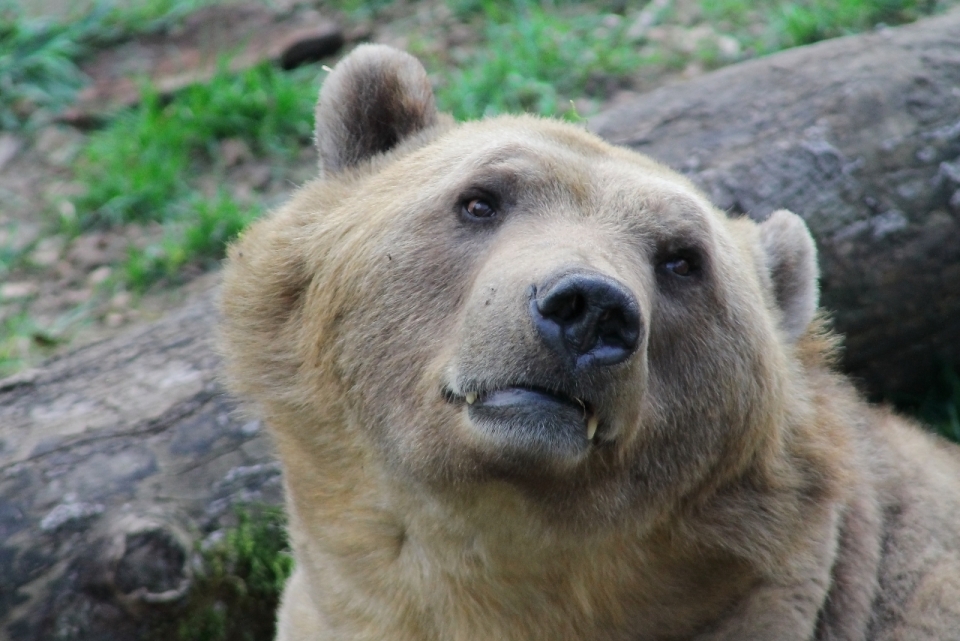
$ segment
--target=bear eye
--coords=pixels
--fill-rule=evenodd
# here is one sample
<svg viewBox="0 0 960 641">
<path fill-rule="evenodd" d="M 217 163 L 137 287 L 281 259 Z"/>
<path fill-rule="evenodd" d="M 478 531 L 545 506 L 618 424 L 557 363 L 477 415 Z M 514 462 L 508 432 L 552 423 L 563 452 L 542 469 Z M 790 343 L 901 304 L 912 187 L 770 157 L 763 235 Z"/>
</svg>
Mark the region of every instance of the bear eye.
<svg viewBox="0 0 960 641">
<path fill-rule="evenodd" d="M 686 276 L 690 274 L 692 269 L 689 262 L 685 259 L 679 258 L 665 263 L 665 268 L 677 275 L 682 276 Z"/>
<path fill-rule="evenodd" d="M 686 250 L 672 253 L 658 263 L 659 270 L 673 276 L 684 278 L 695 276 L 700 273 L 700 260 L 698 255 L 693 251 Z"/>
<path fill-rule="evenodd" d="M 463 205 L 463 211 L 466 216 L 470 218 L 481 219 L 489 219 L 494 217 L 497 213 L 494 207 L 485 199 L 475 198 Z"/>
</svg>

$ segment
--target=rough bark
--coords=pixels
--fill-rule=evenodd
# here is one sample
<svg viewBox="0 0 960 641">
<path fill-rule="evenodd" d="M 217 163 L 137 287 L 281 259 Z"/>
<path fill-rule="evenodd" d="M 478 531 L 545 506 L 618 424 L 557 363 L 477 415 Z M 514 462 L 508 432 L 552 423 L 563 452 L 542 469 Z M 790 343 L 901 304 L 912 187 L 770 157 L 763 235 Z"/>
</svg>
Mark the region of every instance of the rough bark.
<svg viewBox="0 0 960 641">
<path fill-rule="evenodd" d="M 927 388 L 942 361 L 960 365 L 960 11 L 900 28 L 824 42 L 726 68 L 686 83 L 654 90 L 593 119 L 591 128 L 608 139 L 659 159 L 695 180 L 721 208 L 762 219 L 778 208 L 789 208 L 809 222 L 820 250 L 822 303 L 834 313 L 836 328 L 846 336 L 844 366 L 875 396 L 899 397 Z"/>
<path fill-rule="evenodd" d="M 145 629 L 181 596 L 190 583 L 190 558 L 198 539 L 232 516 L 232 504 L 248 501 L 280 502 L 280 471 L 258 422 L 238 412 L 217 383 L 219 361 L 210 343 L 216 315 L 210 294 L 154 324 L 81 349 L 32 371 L 0 382 L 0 640 L 129 640 L 141 638 Z"/>
</svg>

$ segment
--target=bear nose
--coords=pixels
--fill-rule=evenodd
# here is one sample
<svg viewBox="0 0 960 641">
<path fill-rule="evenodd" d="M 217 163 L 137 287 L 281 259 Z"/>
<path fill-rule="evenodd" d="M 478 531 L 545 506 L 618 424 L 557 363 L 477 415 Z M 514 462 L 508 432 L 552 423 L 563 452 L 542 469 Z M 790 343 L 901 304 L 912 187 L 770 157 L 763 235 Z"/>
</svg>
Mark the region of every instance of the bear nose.
<svg viewBox="0 0 960 641">
<path fill-rule="evenodd" d="M 576 369 L 593 365 L 606 366 L 623 362 L 636 351 L 640 337 L 641 321 L 637 300 L 628 289 L 615 280 L 597 273 L 576 272 L 561 276 L 543 288 L 535 289 L 530 304 L 530 312 L 537 330 L 548 347 L 559 355 L 572 360 Z"/>
</svg>

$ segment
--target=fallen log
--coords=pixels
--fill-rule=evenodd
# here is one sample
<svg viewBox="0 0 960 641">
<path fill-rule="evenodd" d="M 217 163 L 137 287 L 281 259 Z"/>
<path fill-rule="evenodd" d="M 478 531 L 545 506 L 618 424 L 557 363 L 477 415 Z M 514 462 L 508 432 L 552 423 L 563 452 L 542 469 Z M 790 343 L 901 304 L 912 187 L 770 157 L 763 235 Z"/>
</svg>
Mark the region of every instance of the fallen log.
<svg viewBox="0 0 960 641">
<path fill-rule="evenodd" d="M 960 11 L 899 28 L 828 41 L 735 65 L 682 84 L 664 87 L 640 96 L 591 120 L 590 128 L 611 141 L 652 156 L 691 177 L 722 209 L 762 219 L 778 208 L 788 208 L 805 218 L 816 236 L 820 254 L 822 304 L 834 313 L 835 326 L 845 337 L 844 369 L 860 380 L 873 397 L 901 398 L 928 388 L 944 361 L 960 368 Z"/>
<path fill-rule="evenodd" d="M 189 588 L 195 542 L 233 517 L 232 505 L 254 502 L 280 503 L 280 471 L 258 421 L 239 413 L 217 383 L 219 361 L 210 344 L 216 314 L 210 294 L 157 322 L 49 361 L 44 367 L 0 381 L 0 640 L 138 640 Z"/>
</svg>

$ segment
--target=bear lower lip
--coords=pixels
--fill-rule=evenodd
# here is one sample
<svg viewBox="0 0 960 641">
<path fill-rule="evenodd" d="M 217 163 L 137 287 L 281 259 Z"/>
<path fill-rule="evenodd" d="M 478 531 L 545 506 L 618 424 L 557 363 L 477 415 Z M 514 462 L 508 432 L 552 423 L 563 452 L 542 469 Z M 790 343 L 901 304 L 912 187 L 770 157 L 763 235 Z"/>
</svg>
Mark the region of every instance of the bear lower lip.
<svg viewBox="0 0 960 641">
<path fill-rule="evenodd" d="M 547 411 L 555 411 L 558 406 L 567 409 L 575 410 L 581 421 L 587 412 L 585 405 L 570 397 L 552 393 L 545 390 L 525 387 L 511 387 L 490 392 L 478 397 L 475 405 L 490 408 L 517 409 L 521 408 L 525 411 L 540 409 Z"/>
<path fill-rule="evenodd" d="M 588 435 L 591 410 L 586 404 L 571 397 L 553 393 L 545 390 L 525 387 L 509 387 L 485 393 L 466 406 L 471 422 L 491 439 L 501 442 L 505 451 L 539 458 L 560 459 L 579 458 L 590 444 Z"/>
</svg>

